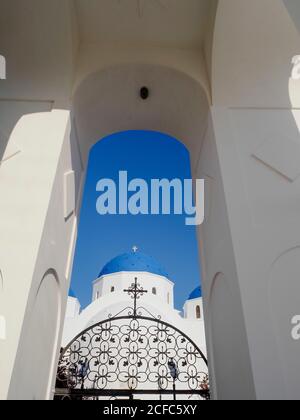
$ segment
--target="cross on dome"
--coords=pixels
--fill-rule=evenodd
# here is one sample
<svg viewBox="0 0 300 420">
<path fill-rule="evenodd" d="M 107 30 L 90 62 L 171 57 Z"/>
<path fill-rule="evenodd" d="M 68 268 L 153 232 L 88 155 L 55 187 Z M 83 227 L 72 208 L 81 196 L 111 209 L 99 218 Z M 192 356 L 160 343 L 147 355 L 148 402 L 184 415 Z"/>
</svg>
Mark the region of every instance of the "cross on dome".
<svg viewBox="0 0 300 420">
<path fill-rule="evenodd" d="M 133 246 L 132 249 L 133 252 L 136 253 L 138 253 L 136 252 L 140 249 L 136 246 Z"/>
</svg>

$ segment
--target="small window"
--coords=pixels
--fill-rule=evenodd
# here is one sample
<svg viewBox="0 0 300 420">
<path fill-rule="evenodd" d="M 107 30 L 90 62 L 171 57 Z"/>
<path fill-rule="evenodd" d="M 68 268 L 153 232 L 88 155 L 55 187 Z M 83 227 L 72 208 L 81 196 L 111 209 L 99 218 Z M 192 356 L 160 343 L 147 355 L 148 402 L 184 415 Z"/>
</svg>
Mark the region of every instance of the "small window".
<svg viewBox="0 0 300 420">
<path fill-rule="evenodd" d="M 170 293 L 168 293 L 167 296 L 167 303 L 170 304 Z"/>
<path fill-rule="evenodd" d="M 113 293 L 115 291 L 115 287 L 113 285 L 111 288 L 111 293 Z"/>
<path fill-rule="evenodd" d="M 157 295 L 157 290 L 154 286 L 152 289 L 152 293 L 153 295 Z"/>
<path fill-rule="evenodd" d="M 97 292 L 96 293 L 96 299 L 99 299 L 100 295 L 99 291 Z"/>
<path fill-rule="evenodd" d="M 196 308 L 196 318 L 199 319 L 201 318 L 201 310 L 199 305 L 197 305 Z"/>
</svg>

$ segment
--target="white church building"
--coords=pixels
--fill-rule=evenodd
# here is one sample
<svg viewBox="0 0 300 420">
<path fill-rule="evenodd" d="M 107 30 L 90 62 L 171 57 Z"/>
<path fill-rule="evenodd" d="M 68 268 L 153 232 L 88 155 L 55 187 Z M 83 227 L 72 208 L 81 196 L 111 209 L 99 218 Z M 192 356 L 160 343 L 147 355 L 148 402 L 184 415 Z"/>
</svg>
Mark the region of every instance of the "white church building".
<svg viewBox="0 0 300 420">
<path fill-rule="evenodd" d="M 154 258 L 139 252 L 135 246 L 131 252 L 117 256 L 105 265 L 92 285 L 92 296 L 91 303 L 81 311 L 80 302 L 71 289 L 68 299 L 62 342 L 62 347 L 66 353 L 68 361 L 77 371 L 77 376 L 73 385 L 76 390 L 82 389 L 82 384 L 78 382 L 78 364 L 84 363 L 86 369 L 84 381 L 86 388 L 103 389 L 108 392 L 113 388 L 117 398 L 119 389 L 124 390 L 129 388 L 128 380 L 121 384 L 119 378 L 126 372 L 106 372 L 105 378 L 105 386 L 101 387 L 94 378 L 93 359 L 97 360 L 97 377 L 102 367 L 105 371 L 111 360 L 118 360 L 119 364 L 122 359 L 120 355 L 124 349 L 139 342 L 137 338 L 139 334 L 147 340 L 148 354 L 142 355 L 144 349 L 143 345 L 135 349 L 137 356 L 136 363 L 140 362 L 143 374 L 147 376 L 147 380 L 143 382 L 142 389 L 153 390 L 151 383 L 159 382 L 159 374 L 166 379 L 165 393 L 170 386 L 171 377 L 168 372 L 162 374 L 171 359 L 178 365 L 177 391 L 186 389 L 191 393 L 184 396 L 188 398 L 198 398 L 193 392 L 203 385 L 202 380 L 208 386 L 208 373 L 207 366 L 202 363 L 201 370 L 197 369 L 198 362 L 203 362 L 201 358 L 196 362 L 189 358 L 186 342 L 177 348 L 174 344 L 174 327 L 185 335 L 185 337 L 197 346 L 190 345 L 194 353 L 196 346 L 206 358 L 206 345 L 203 312 L 202 293 L 200 285 L 189 294 L 182 311 L 176 310 L 174 306 L 174 284 L 162 266 Z M 117 341 L 121 342 L 122 330 L 127 324 L 131 326 L 131 322 L 139 322 L 140 326 L 136 331 L 136 340 L 130 334 L 126 335 L 128 346 L 120 345 L 117 355 L 115 344 L 105 350 L 110 354 L 110 359 L 101 361 L 101 348 L 110 342 L 100 334 L 98 344 L 93 337 L 89 344 L 90 348 L 87 354 L 86 349 L 86 340 L 82 344 L 79 337 L 90 331 L 94 332 L 99 325 L 108 325 L 106 333 L 111 332 Z M 162 329 L 154 325 L 164 322 L 168 332 L 162 343 L 156 344 L 150 340 L 160 336 Z M 118 333 L 113 334 L 114 328 L 118 328 L 111 323 L 123 316 L 124 324 Z M 189 374 L 190 369 L 197 371 L 198 379 L 190 388 L 187 383 L 196 375 Z M 108 374 L 115 374 L 115 381 L 108 387 L 106 381 Z M 179 365 L 184 361 L 183 366 L 187 364 L 184 381 L 179 381 L 183 374 Z M 136 283 L 138 290 L 137 300 L 133 302 L 132 292 Z M 75 379 L 73 374 L 68 366 L 68 375 Z M 134 380 L 142 374 L 139 369 L 135 375 Z M 155 322 L 148 328 L 149 317 Z M 141 392 L 139 384 L 135 384 L 133 391 L 137 389 Z M 148 360 L 144 370 L 141 361 Z M 173 397 L 173 390 L 165 398 Z M 152 366 L 153 362 L 159 363 L 159 367 Z M 147 328 L 147 334 L 142 333 L 143 328 Z M 163 354 L 159 355 L 159 348 L 162 352 L 164 346 Z M 151 371 L 154 378 L 151 382 Z M 161 393 L 156 394 L 161 398 Z M 137 312 L 135 317 L 133 311 Z"/>
<path fill-rule="evenodd" d="M 170 280 L 168 275 L 154 259 L 140 252 L 130 252 L 116 257 L 103 268 L 98 277 L 93 283 L 93 287 L 91 303 L 81 311 L 80 302 L 71 290 L 68 299 L 62 342 L 62 348 L 70 343 L 74 337 L 89 327 L 112 316 L 121 312 L 132 304 L 131 298 L 124 290 L 129 289 L 136 277 L 140 286 L 147 291 L 141 298 L 140 302 L 148 312 L 177 327 L 188 335 L 206 355 L 206 347 L 201 286 L 191 292 L 185 303 L 182 311 L 176 310 L 174 306 L 174 283 Z"/>
</svg>

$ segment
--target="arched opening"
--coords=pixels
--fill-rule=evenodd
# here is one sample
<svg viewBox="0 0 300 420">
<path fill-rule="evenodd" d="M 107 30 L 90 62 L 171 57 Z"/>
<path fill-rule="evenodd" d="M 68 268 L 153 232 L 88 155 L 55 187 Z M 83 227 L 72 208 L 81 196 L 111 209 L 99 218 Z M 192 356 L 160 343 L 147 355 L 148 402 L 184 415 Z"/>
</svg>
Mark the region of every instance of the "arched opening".
<svg viewBox="0 0 300 420">
<path fill-rule="evenodd" d="M 132 300 L 128 295 L 135 280 L 139 291 L 137 313 L 145 309 L 161 319 L 178 327 L 194 341 L 206 355 L 204 327 L 192 324 L 195 315 L 186 318 L 181 315 L 184 306 L 196 282 L 200 282 L 200 274 L 196 226 L 187 224 L 187 204 L 193 205 L 192 187 L 189 204 L 186 200 L 189 192 L 183 193 L 189 179 L 192 186 L 190 156 L 188 150 L 179 140 L 160 132 L 138 130 L 116 133 L 101 140 L 91 148 L 84 191 L 72 279 L 72 286 L 84 310 L 66 321 L 63 336 L 62 348 L 79 334 L 83 325 L 88 326 L 98 321 L 104 321 L 110 315 L 122 312 L 126 307 L 131 308 Z M 101 301 L 90 302 L 88 283 L 102 290 Z M 119 293 L 111 296 L 117 282 L 120 284 Z M 160 184 L 156 191 L 153 187 L 162 180 L 168 182 Z M 171 300 L 170 287 L 174 288 L 174 299 Z M 162 304 L 167 295 L 168 305 Z M 132 237 L 137 245 L 132 246 Z M 124 176 L 126 171 L 126 183 Z"/>
<path fill-rule="evenodd" d="M 195 313 L 196 311 L 196 318 L 199 319 L 201 318 L 201 309 L 199 305 L 197 305 L 196 308 Z"/>
<path fill-rule="evenodd" d="M 81 167 L 86 173 L 86 185 L 91 173 L 85 163 L 91 149 L 89 165 L 93 159 L 93 153 L 98 150 L 100 154 L 94 161 L 95 168 L 104 168 L 109 165 L 115 172 L 113 179 L 121 168 L 126 169 L 129 159 L 136 158 L 128 179 L 141 178 L 144 169 L 152 170 L 152 175 L 148 174 L 148 178 L 170 178 L 207 179 L 207 169 L 200 162 L 200 156 L 206 163 L 206 156 L 211 153 L 209 143 L 213 136 L 206 93 L 199 83 L 181 72 L 165 67 L 146 65 L 124 65 L 90 75 L 78 88 L 74 97 L 73 119 L 74 117 L 74 134 L 77 140 L 78 147 L 74 149 L 74 161 L 78 160 L 76 154 L 80 155 Z M 170 234 L 170 226 L 157 232 L 157 243 L 160 249 L 166 249 L 166 261 L 161 262 L 168 266 L 173 266 L 174 262 L 167 262 L 171 255 L 186 255 L 189 260 L 198 260 L 197 235 L 201 231 L 194 226 L 186 227 L 184 221 L 179 229 L 193 235 L 193 246 L 190 252 L 182 248 L 177 252 L 172 252 L 171 248 L 175 246 L 183 247 L 184 241 L 180 240 L 181 234 L 176 233 Z M 196 281 L 200 282 L 200 273 L 191 275 L 181 268 L 180 275 L 191 280 L 191 285 L 184 280 L 176 283 L 183 286 L 183 292 L 175 294 L 175 306 L 181 309 Z M 103 264 L 111 257 L 103 244 L 111 243 L 111 237 L 106 240 L 102 240 L 97 249 L 98 260 L 103 257 Z M 109 142 L 118 137 L 122 139 L 119 145 L 115 149 L 115 155 L 105 159 L 105 150 L 109 148 Z M 123 242 L 123 251 L 128 250 L 133 244 L 131 239 L 124 240 L 123 234 L 115 242 L 119 247 L 113 254 L 118 255 Z M 140 80 L 144 80 L 142 85 L 149 86 L 150 97 L 142 102 L 139 96 Z M 137 151 L 141 143 L 141 133 L 148 137 L 148 144 L 141 159 Z M 127 153 L 125 137 L 129 132 L 135 144 L 130 157 Z M 188 331 L 196 340 L 201 332 L 197 329 Z M 102 229 L 107 230 L 111 227 L 113 218 L 109 216 L 108 221 Z M 152 146 L 158 147 L 152 159 L 149 151 Z M 171 311 L 173 300 L 168 292 L 167 301 Z M 134 243 L 143 244 L 143 237 L 137 242 L 138 235 L 134 234 Z M 85 198 L 83 194 L 81 218 L 85 210 Z M 173 170 L 170 175 L 164 171 L 174 164 Z M 188 270 L 194 265 L 186 263 L 181 266 Z M 77 271 L 76 256 L 72 273 Z M 123 157 L 122 165 L 117 163 L 119 156 Z M 162 164 L 161 168 L 155 172 L 156 164 Z M 92 190 L 95 200 L 95 182 L 95 178 Z M 205 337 L 203 337 L 201 347 L 205 346 Z M 114 135 L 106 136 L 112 132 L 120 132 Z M 103 138 L 96 145 L 95 139 Z M 178 174 L 178 168 L 186 174 Z M 138 232 L 139 236 L 143 231 L 143 226 Z M 140 214 L 140 219 L 148 216 Z M 177 90 L 172 89 L 175 83 Z M 94 169 L 91 175 L 97 174 Z M 168 151 L 171 143 L 173 148 Z M 97 181 L 101 178 L 98 173 Z M 75 284 L 72 288 L 77 289 Z"/>
</svg>

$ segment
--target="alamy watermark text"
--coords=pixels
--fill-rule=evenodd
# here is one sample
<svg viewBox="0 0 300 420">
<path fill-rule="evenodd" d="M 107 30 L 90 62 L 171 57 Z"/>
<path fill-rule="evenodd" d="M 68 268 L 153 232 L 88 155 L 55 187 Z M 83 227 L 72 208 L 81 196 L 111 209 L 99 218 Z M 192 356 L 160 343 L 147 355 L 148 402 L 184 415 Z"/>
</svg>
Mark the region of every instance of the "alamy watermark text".
<svg viewBox="0 0 300 420">
<path fill-rule="evenodd" d="M 129 181 L 127 171 L 119 171 L 118 183 L 111 179 L 103 179 L 99 180 L 96 186 L 96 191 L 101 193 L 96 202 L 96 209 L 99 215 L 125 215 L 129 214 L 134 215 L 169 215 L 173 213 L 175 215 L 186 215 L 185 222 L 186 225 L 201 225 L 204 220 L 204 179 L 198 179 L 194 180 L 190 179 L 175 179 L 171 180 L 165 179 L 153 179 L 148 183 L 145 179 L 136 178 Z"/>
</svg>

